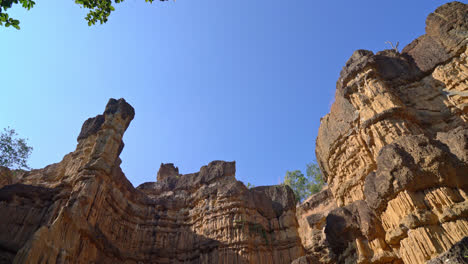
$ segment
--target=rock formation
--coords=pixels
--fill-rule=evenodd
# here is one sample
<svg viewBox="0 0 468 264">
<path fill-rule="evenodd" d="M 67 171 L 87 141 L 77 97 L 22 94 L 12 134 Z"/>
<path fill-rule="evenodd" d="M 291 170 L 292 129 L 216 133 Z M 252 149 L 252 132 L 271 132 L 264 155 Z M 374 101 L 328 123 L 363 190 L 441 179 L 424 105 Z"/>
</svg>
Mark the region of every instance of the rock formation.
<svg viewBox="0 0 468 264">
<path fill-rule="evenodd" d="M 134 109 L 122 99 L 118 100 L 110 99 L 103 115 L 88 119 L 83 125 L 76 150 L 68 155 L 59 163 L 48 166 L 44 169 L 13 173 L 5 168 L 1 168 L 0 215 L 0 263 L 255 263 L 288 263 L 304 254 L 297 230 L 295 199 L 292 190 L 285 186 L 268 186 L 249 189 L 235 179 L 235 162 L 214 161 L 203 167 L 197 173 L 181 175 L 173 164 L 162 164 L 157 176 L 158 182 L 144 183 L 135 189 L 121 171 L 119 155 L 123 148 L 122 136 L 134 116 Z"/>
<path fill-rule="evenodd" d="M 296 212 L 299 225 L 298 232 L 305 250 L 309 253 L 309 257 L 308 262 L 313 263 L 331 263 L 335 258 L 334 253 L 331 252 L 325 232 L 327 216 L 332 210 L 337 208 L 337 206 L 333 196 L 329 188 L 326 188 L 317 194 L 313 195 L 299 205 Z"/>
<path fill-rule="evenodd" d="M 426 33 L 411 43 L 400 52 L 393 49 L 375 53 L 361 49 L 354 53 L 344 67 L 339 78 L 334 103 L 329 114 L 322 118 L 316 145 L 316 156 L 328 183 L 329 189 L 337 207 L 320 212 L 320 217 L 326 216 L 325 222 L 304 221 L 309 210 L 297 210 L 301 230 L 305 230 L 318 239 L 327 247 L 319 254 L 299 232 L 308 255 L 324 259 L 326 263 L 423 263 L 438 256 L 468 235 L 468 5 L 458 2 L 451 2 L 440 7 L 427 17 Z M 313 234 L 320 232 L 321 236 Z"/>
<path fill-rule="evenodd" d="M 353 54 L 341 72 L 331 112 L 321 120 L 316 149 L 317 159 L 329 186 L 297 207 L 292 189 L 285 186 L 266 186 L 249 189 L 235 179 L 235 162 L 213 161 L 196 173 L 182 175 L 173 164 L 162 164 L 155 182 L 146 183 L 134 188 L 121 171 L 119 155 L 124 146 L 121 138 L 134 116 L 134 109 L 122 99 L 109 101 L 103 114 L 87 120 L 83 125 L 76 150 L 64 157 L 62 161 L 39 170 L 15 171 L 0 167 L 0 263 L 282 263 L 404 263 L 409 264 L 468 263 L 468 66 L 468 5 L 458 2 L 442 5 L 427 17 L 426 33 L 401 50 L 387 50 L 375 53 L 360 49 Z"/>
</svg>

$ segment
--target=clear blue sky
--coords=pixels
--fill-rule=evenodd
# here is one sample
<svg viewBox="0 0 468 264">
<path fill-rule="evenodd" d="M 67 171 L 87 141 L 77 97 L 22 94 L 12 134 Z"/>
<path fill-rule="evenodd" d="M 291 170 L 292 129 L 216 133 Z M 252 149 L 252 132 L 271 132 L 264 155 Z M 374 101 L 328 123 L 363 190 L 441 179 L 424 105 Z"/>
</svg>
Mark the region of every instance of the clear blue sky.
<svg viewBox="0 0 468 264">
<path fill-rule="evenodd" d="M 155 180 L 160 163 L 174 162 L 182 174 L 194 172 L 212 160 L 235 160 L 237 164 L 237 179 L 257 185 L 277 184 L 284 176 L 286 170 L 305 169 L 305 164 L 315 159 L 315 141 L 321 117 L 328 113 L 335 91 L 335 84 L 341 69 L 354 50 L 365 49 L 376 51 L 389 48 L 385 41 L 399 41 L 401 48 L 424 32 L 426 16 L 438 6 L 449 1 L 374 1 L 254 0 L 181 0 L 149 4 L 141 0 L 130 0 L 118 5 L 107 24 L 89 27 L 84 19 L 86 12 L 70 0 L 38 0 L 36 5 L 29 13 L 17 7 L 10 14 L 21 20 L 21 31 L 0 27 L 0 90 L 0 128 L 11 126 L 35 148 L 29 162 L 33 168 L 40 168 L 61 160 L 64 155 L 74 150 L 82 123 L 88 118 L 102 113 L 109 98 L 125 98 L 136 110 L 136 116 L 124 138 L 126 146 L 121 156 L 123 170 L 134 185 Z"/>
</svg>

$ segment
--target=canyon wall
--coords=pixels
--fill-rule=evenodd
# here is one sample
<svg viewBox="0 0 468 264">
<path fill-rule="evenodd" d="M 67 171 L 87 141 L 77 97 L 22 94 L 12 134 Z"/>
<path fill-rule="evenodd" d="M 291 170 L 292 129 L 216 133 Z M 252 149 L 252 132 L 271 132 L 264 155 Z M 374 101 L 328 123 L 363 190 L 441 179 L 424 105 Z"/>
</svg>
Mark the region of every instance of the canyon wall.
<svg viewBox="0 0 468 264">
<path fill-rule="evenodd" d="M 267 186 L 248 189 L 240 182 L 235 179 L 235 162 L 214 161 L 200 169 L 197 173 L 181 175 L 173 164 L 162 164 L 157 176 L 157 182 L 145 183 L 135 189 L 121 171 L 119 155 L 123 148 L 122 136 L 134 116 L 134 109 L 122 99 L 118 100 L 111 99 L 103 114 L 87 120 L 83 125 L 76 150 L 65 156 L 62 161 L 40 170 L 12 172 L 5 168 L 0 168 L 0 216 L 0 263 L 207 263 L 288 263 L 305 254 L 297 232 L 296 207 L 294 195 L 291 189 L 285 186 Z"/>
<path fill-rule="evenodd" d="M 326 217 L 320 221 L 320 225 L 306 219 L 316 218 L 315 208 L 297 212 L 301 230 L 307 230 L 311 234 L 319 232 L 327 248 L 323 250 L 316 250 L 305 234 L 300 232 L 303 243 L 308 255 L 323 259 L 322 263 L 423 263 L 438 256 L 468 235 L 468 49 L 468 5 L 458 2 L 451 2 L 440 7 L 427 17 L 426 34 L 413 41 L 400 52 L 396 50 L 386 50 L 375 54 L 366 50 L 359 50 L 354 53 L 344 67 L 337 83 L 335 99 L 329 114 L 322 118 L 316 145 L 316 156 L 327 181 L 329 189 L 337 208 L 331 207 L 318 214 Z"/>
<path fill-rule="evenodd" d="M 120 154 L 124 146 L 122 136 L 135 115 L 134 109 L 122 99 L 109 101 L 103 114 L 86 120 L 79 135 L 76 150 L 64 157 L 62 161 L 39 170 L 15 171 L 0 167 L 0 263 L 282 263 L 404 263 L 409 264 L 468 263 L 468 228 L 468 5 L 454 1 L 440 7 L 427 17 L 426 33 L 401 50 L 387 50 L 375 53 L 358 49 L 344 66 L 337 84 L 335 101 L 329 114 L 322 118 L 316 145 L 316 156 L 328 184 L 326 188 L 296 207 L 294 194 L 288 186 L 264 186 L 249 189 L 235 179 L 235 162 L 213 161 L 195 173 L 182 175 L 173 164 L 161 164 L 156 182 L 144 183 L 135 189 L 120 169 Z"/>
</svg>

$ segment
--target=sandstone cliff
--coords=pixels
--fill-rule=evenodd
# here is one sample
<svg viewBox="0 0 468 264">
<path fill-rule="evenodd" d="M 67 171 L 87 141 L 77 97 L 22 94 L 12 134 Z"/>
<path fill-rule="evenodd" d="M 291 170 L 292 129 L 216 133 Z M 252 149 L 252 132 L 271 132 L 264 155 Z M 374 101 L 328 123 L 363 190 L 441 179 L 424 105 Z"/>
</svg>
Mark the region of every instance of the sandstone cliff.
<svg viewBox="0 0 468 264">
<path fill-rule="evenodd" d="M 401 51 L 387 50 L 375 54 L 371 51 L 359 50 L 354 53 L 344 67 L 338 80 L 334 103 L 329 114 L 322 119 L 316 146 L 316 156 L 328 183 L 329 190 L 338 208 L 330 207 L 316 215 L 314 208 L 307 210 L 298 210 L 299 230 L 306 230 L 310 234 L 308 238 L 301 237 L 309 257 L 315 257 L 326 263 L 423 263 L 446 251 L 468 234 L 468 5 L 458 2 L 453 2 L 440 7 L 427 17 L 426 34 L 415 40 Z M 309 241 L 312 236 L 323 242 L 326 247 L 317 251 L 315 243 Z M 330 195 L 321 194 L 329 200 Z"/>
<path fill-rule="evenodd" d="M 248 189 L 234 178 L 235 162 L 214 161 L 203 167 L 197 173 L 181 175 L 172 164 L 162 164 L 157 176 L 158 182 L 146 183 L 134 189 L 121 171 L 119 155 L 123 148 L 122 136 L 134 116 L 134 109 L 122 99 L 118 100 L 111 99 L 103 114 L 87 120 L 83 125 L 76 150 L 65 156 L 61 162 L 39 170 L 13 173 L 7 169 L 1 168 L 0 212 L 0 263 L 255 263 L 288 263 L 304 254 L 297 231 L 294 194 L 288 186 L 271 186 Z"/>
<path fill-rule="evenodd" d="M 86 120 L 79 135 L 77 148 L 60 162 L 39 170 L 13 171 L 0 167 L 0 263 L 292 263 L 298 264 L 315 263 L 468 263 L 468 155 L 468 5 L 454 1 L 439 8 L 427 18 L 426 34 L 418 38 L 401 51 L 387 50 L 376 54 L 363 50 L 356 51 L 346 64 L 337 83 L 335 101 L 329 114 L 322 119 L 316 146 L 317 159 L 329 186 L 296 207 L 294 195 L 288 186 L 267 186 L 248 189 L 235 178 L 235 162 L 213 161 L 196 173 L 182 175 L 173 164 L 162 164 L 155 182 L 145 183 L 134 189 L 121 170 L 119 155 L 123 148 L 122 137 L 134 116 L 134 109 L 122 99 L 109 101 L 103 114 Z"/>
</svg>

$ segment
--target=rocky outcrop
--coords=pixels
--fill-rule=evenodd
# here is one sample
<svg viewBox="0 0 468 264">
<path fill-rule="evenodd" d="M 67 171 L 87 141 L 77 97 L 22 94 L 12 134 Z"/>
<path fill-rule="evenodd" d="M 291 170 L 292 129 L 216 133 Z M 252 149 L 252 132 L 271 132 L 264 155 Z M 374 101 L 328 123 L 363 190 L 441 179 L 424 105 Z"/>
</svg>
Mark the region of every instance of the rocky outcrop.
<svg viewBox="0 0 468 264">
<path fill-rule="evenodd" d="M 326 235 L 325 230 L 327 222 L 327 216 L 332 210 L 338 208 L 329 188 L 324 188 L 322 191 L 310 197 L 298 206 L 296 213 L 299 225 L 298 232 L 305 250 L 309 253 L 308 261 L 312 263 L 316 262 L 321 263 L 332 263 L 336 257 L 334 253 L 331 251 L 329 242 Z"/>
<path fill-rule="evenodd" d="M 134 109 L 124 100 L 110 100 L 103 114 L 86 120 L 79 135 L 77 148 L 60 162 L 39 170 L 15 171 L 0 167 L 0 263 L 327 263 L 404 263 L 408 264 L 467 263 L 468 204 L 468 6 L 457 1 L 442 6 L 427 17 L 426 34 L 417 39 L 402 50 L 387 50 L 375 53 L 360 49 L 353 54 L 341 72 L 331 112 L 321 120 L 316 149 L 317 159 L 329 186 L 297 207 L 292 189 L 285 186 L 265 186 L 248 189 L 235 178 L 235 162 L 213 161 L 195 173 L 182 175 L 174 164 L 161 164 L 156 182 L 145 183 L 134 189 L 121 170 L 119 155 L 124 147 L 122 136 L 135 115 Z"/>
<path fill-rule="evenodd" d="M 427 264 L 444 264 L 448 263 L 452 264 L 467 264 L 468 262 L 468 237 L 466 237 L 457 243 L 445 253 L 427 262 Z"/>
<path fill-rule="evenodd" d="M 334 103 L 329 114 L 322 119 L 317 140 L 316 152 L 319 164 L 327 180 L 330 191 L 338 207 L 327 213 L 324 235 L 328 249 L 335 255 L 334 262 L 361 263 L 423 263 L 450 249 L 453 245 L 468 235 L 468 79 L 468 5 L 458 2 L 451 2 L 440 7 L 427 17 L 426 33 L 403 49 L 401 53 L 395 50 L 386 50 L 375 54 L 371 51 L 359 50 L 354 53 L 344 67 L 339 78 Z M 308 249 L 310 256 L 315 254 Z"/>
<path fill-rule="evenodd" d="M 289 263 L 304 254 L 297 230 L 295 199 L 292 190 L 285 186 L 271 186 L 248 189 L 240 182 L 235 179 L 235 162 L 213 161 L 196 173 L 181 175 L 173 164 L 162 164 L 157 176 L 158 182 L 144 183 L 135 189 L 121 171 L 119 155 L 123 148 L 122 136 L 135 115 L 133 108 L 122 99 L 118 100 L 111 99 L 103 114 L 87 120 L 83 125 L 76 150 L 65 156 L 62 161 L 42 169 L 13 174 L 7 168 L 1 168 L 0 213 L 0 263 L 15 263 Z"/>
</svg>

